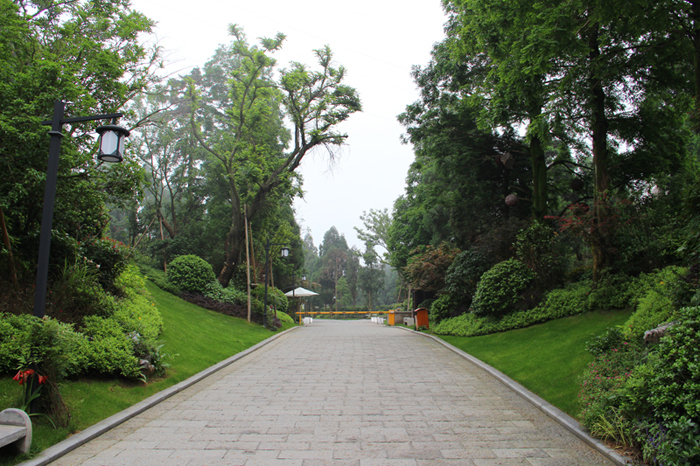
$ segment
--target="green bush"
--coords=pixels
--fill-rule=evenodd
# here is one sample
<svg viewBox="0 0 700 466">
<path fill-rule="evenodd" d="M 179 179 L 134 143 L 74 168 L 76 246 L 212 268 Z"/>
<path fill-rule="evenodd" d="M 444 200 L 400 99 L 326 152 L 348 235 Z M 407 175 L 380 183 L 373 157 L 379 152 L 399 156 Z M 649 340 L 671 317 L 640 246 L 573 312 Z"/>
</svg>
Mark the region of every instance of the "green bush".
<svg viewBox="0 0 700 466">
<path fill-rule="evenodd" d="M 0 313 L 0 373 L 6 373 L 26 368 L 35 363 L 43 373 L 49 373 L 55 377 L 62 378 L 66 376 L 80 373 L 88 363 L 87 357 L 84 351 L 87 341 L 83 335 L 74 331 L 73 326 L 50 318 L 40 319 L 28 314 L 18 315 L 4 314 Z"/>
<path fill-rule="evenodd" d="M 96 372 L 104 374 L 119 375 L 130 378 L 136 378 L 140 376 L 139 360 L 134 354 L 135 336 L 130 337 L 125 334 L 121 325 L 113 319 L 92 316 L 85 319 L 85 323 L 83 331 L 90 341 L 86 349 L 90 363 L 89 368 Z"/>
<path fill-rule="evenodd" d="M 655 464 L 699 464 L 700 458 L 700 367 L 700 307 L 681 308 L 678 316 L 679 324 L 670 328 L 667 335 L 663 337 L 657 350 L 650 355 L 646 363 L 635 369 L 627 387 L 622 393 L 626 398 L 624 408 L 632 415 L 636 416 L 640 423 L 637 433 L 637 441 L 641 444 L 644 459 Z"/>
<path fill-rule="evenodd" d="M 127 265 L 128 248 L 120 242 L 107 238 L 91 238 L 81 244 L 85 259 L 96 265 L 98 272 L 98 279 L 101 285 L 106 289 L 110 289 L 115 279 L 120 275 Z"/>
<path fill-rule="evenodd" d="M 284 292 L 276 288 L 267 286 L 267 300 L 268 306 L 272 306 L 274 309 L 286 312 L 288 308 L 288 300 Z M 254 288 L 252 293 L 260 302 L 264 302 L 265 285 Z"/>
<path fill-rule="evenodd" d="M 244 306 L 247 306 L 247 293 L 231 287 L 223 288 L 219 282 L 216 280 L 206 285 L 203 294 L 208 297 L 216 300 L 222 302 Z"/>
<path fill-rule="evenodd" d="M 294 324 L 295 323 L 291 316 L 290 316 L 284 312 L 278 310 L 276 313 L 277 317 L 281 322 L 286 323 Z"/>
<path fill-rule="evenodd" d="M 472 311 L 478 315 L 501 316 L 518 309 L 519 305 L 523 302 L 521 294 L 531 285 L 535 277 L 532 271 L 524 264 L 514 259 L 509 259 L 496 265 L 482 275 L 478 283 L 472 306 Z"/>
<path fill-rule="evenodd" d="M 444 291 L 451 297 L 451 301 L 455 304 L 462 304 L 469 308 L 480 277 L 491 267 L 487 257 L 473 249 L 469 249 L 458 254 L 448 269 L 445 279 L 446 286 Z"/>
<path fill-rule="evenodd" d="M 606 440 L 611 440 L 629 446 L 633 443 L 632 426 L 632 419 L 626 415 L 621 407 L 623 400 L 619 392 L 624 388 L 634 369 L 643 359 L 645 352 L 633 343 L 623 340 L 619 340 L 619 345 L 613 345 L 606 351 L 598 354 L 582 376 L 580 397 L 582 409 L 579 417 L 583 426 L 587 428 L 595 435 Z M 607 335 L 614 338 L 616 335 Z"/>
<path fill-rule="evenodd" d="M 590 288 L 590 282 L 584 282 L 573 284 L 564 289 L 558 289 L 551 291 L 539 305 L 532 309 L 526 310 L 517 310 L 499 318 L 494 316 L 479 316 L 472 313 L 463 314 L 456 317 L 443 320 L 433 327 L 433 332 L 437 334 L 461 336 L 472 336 L 483 335 L 525 327 L 550 320 L 583 313 L 589 311 L 587 307 L 587 295 Z"/>
<path fill-rule="evenodd" d="M 600 335 L 596 335 L 592 340 L 586 342 L 586 349 L 595 357 L 603 355 L 615 349 L 628 344 L 625 340 L 621 329 L 617 327 L 613 327 L 608 329 L 606 332 Z"/>
<path fill-rule="evenodd" d="M 99 283 L 97 269 L 92 265 L 82 262 L 78 262 L 71 265 L 65 264 L 58 279 L 50 285 L 47 299 L 46 314 L 63 322 L 72 323 L 80 326 L 84 317 L 92 315 L 108 316 L 114 312 L 114 297 L 106 292 Z"/>
<path fill-rule="evenodd" d="M 625 324 L 625 334 L 627 338 L 641 338 L 646 331 L 657 327 L 672 320 L 676 310 L 674 299 L 674 292 L 687 273 L 687 269 L 674 266 L 669 266 L 655 274 L 650 274 L 642 279 L 646 282 L 646 287 L 640 287 L 641 290 L 646 289 L 646 293 L 638 299 L 637 309 Z"/>
<path fill-rule="evenodd" d="M 589 294 L 591 290 L 592 283 L 589 279 L 581 282 L 570 284 L 563 288 L 556 289 L 549 292 L 538 306 L 533 310 L 532 314 L 540 314 L 548 319 L 558 318 L 568 316 L 580 314 L 590 311 Z"/>
<path fill-rule="evenodd" d="M 591 310 L 607 310 L 632 308 L 636 304 L 637 290 L 637 281 L 634 279 L 622 274 L 603 273 L 596 286 L 591 288 L 589 293 L 587 307 Z"/>
<path fill-rule="evenodd" d="M 168 277 L 169 281 L 182 290 L 203 293 L 207 285 L 216 279 L 213 269 L 209 263 L 195 255 L 184 255 L 174 258 L 168 266 Z"/>
<path fill-rule="evenodd" d="M 456 315 L 457 304 L 451 295 L 445 294 L 432 302 L 429 310 L 430 320 L 435 324 Z"/>
<path fill-rule="evenodd" d="M 564 274 L 563 259 L 564 255 L 559 251 L 557 239 L 559 235 L 550 227 L 540 223 L 535 223 L 520 232 L 514 245 L 516 250 L 516 257 L 533 271 L 539 288 L 543 290 L 553 289 L 561 280 Z"/>
</svg>

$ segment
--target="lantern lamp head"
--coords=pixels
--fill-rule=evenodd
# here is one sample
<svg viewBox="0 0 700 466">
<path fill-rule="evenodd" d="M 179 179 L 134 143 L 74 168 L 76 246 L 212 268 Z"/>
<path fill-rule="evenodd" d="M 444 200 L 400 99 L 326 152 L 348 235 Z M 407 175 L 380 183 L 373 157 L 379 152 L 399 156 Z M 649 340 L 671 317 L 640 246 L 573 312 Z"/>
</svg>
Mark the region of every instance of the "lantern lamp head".
<svg viewBox="0 0 700 466">
<path fill-rule="evenodd" d="M 281 249 L 281 256 L 284 257 L 288 257 L 289 255 L 289 248 L 284 247 L 284 248 Z"/>
<path fill-rule="evenodd" d="M 126 137 L 130 135 L 129 131 L 122 127 L 112 124 L 98 127 L 96 131 L 100 134 L 99 143 L 98 159 L 105 162 L 121 162 L 123 158 L 125 142 Z"/>
</svg>

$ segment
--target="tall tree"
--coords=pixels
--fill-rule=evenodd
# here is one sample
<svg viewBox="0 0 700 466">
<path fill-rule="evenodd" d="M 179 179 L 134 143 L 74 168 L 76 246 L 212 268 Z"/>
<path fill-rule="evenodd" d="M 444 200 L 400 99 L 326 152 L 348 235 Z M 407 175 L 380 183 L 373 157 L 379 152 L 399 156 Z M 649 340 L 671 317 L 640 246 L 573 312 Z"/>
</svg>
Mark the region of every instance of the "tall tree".
<svg viewBox="0 0 700 466">
<path fill-rule="evenodd" d="M 35 260 L 43 197 L 36 195 L 44 190 L 49 140 L 41 121 L 50 119 L 55 100 L 69 101 L 65 117 L 113 113 L 121 109 L 126 102 L 155 80 L 153 69 L 158 58 L 156 50 L 148 50 L 142 44 L 141 35 L 150 32 L 153 23 L 141 14 L 131 10 L 128 1 L 100 2 L 83 1 L 57 2 L 0 0 L 0 159 L 3 175 L 0 179 L 0 208 L 4 211 L 10 236 L 16 240 L 20 258 L 30 264 Z M 71 249 L 59 247 L 71 238 L 80 241 L 89 236 L 101 235 L 109 220 L 105 203 L 123 204 L 137 196 L 141 168 L 131 157 L 121 164 L 107 168 L 94 159 L 95 143 L 93 131 L 99 122 L 64 125 L 53 228 L 60 241 L 54 242 L 51 264 L 64 264 L 60 255 Z"/>
<path fill-rule="evenodd" d="M 381 262 L 378 255 L 374 249 L 374 244 L 371 242 L 365 242 L 365 250 L 362 255 L 364 266 L 360 268 L 358 280 L 360 288 L 365 294 L 368 310 L 373 310 L 378 291 L 384 286 L 384 274 Z"/>
<path fill-rule="evenodd" d="M 325 147 L 331 150 L 343 143 L 347 136 L 337 131 L 336 126 L 362 107 L 354 89 L 344 84 L 345 68 L 333 66 L 331 50 L 327 47 L 315 51 L 320 69 L 314 71 L 299 63 L 292 63 L 288 69 L 281 70 L 279 80 L 273 79 L 276 63 L 270 54 L 281 48 L 285 36 L 278 34 L 274 39 L 261 39 L 261 46 L 249 46 L 243 31 L 233 24 L 229 30 L 234 39 L 232 45 L 220 47 L 201 75 L 198 71 L 193 72 L 187 94 L 192 113 L 191 122 L 193 134 L 218 165 L 228 184 L 228 193 L 231 209 L 230 226 L 225 243 L 225 261 L 218 280 L 227 285 L 244 251 L 244 215 L 250 222 L 269 203 L 281 198 L 290 198 L 300 193 L 300 181 L 296 172 L 304 157 L 315 148 Z M 293 126 L 291 136 L 281 123 L 286 116 Z"/>
</svg>

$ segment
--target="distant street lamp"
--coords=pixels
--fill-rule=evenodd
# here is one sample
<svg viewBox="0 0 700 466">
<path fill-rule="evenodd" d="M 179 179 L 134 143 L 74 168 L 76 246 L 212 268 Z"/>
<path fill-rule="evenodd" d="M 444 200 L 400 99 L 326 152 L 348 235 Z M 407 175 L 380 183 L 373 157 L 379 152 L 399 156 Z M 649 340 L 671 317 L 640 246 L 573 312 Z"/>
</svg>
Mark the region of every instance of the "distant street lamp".
<svg viewBox="0 0 700 466">
<path fill-rule="evenodd" d="M 99 144 L 98 159 L 105 162 L 122 162 L 125 139 L 130 134 L 128 130 L 115 125 L 117 118 L 123 117 L 122 113 L 107 114 L 72 118 L 63 118 L 66 102 L 59 100 L 55 102 L 52 120 L 42 122 L 43 125 L 51 125 L 51 130 L 47 133 L 51 136 L 50 145 L 40 237 L 40 241 L 34 304 L 34 317 L 44 318 L 45 310 L 51 237 L 52 223 L 57 184 L 57 175 L 63 124 L 99 120 L 112 120 L 112 124 L 98 127 L 96 131 L 100 134 Z"/>
<path fill-rule="evenodd" d="M 269 259 L 269 255 L 271 246 L 275 245 L 284 246 L 281 250 L 281 257 L 289 257 L 289 248 L 285 245 L 281 243 L 271 243 L 268 238 L 266 245 L 265 252 L 266 250 L 265 263 L 265 286 L 264 299 L 263 320 L 263 324 L 264 328 L 267 328 L 266 322 L 268 313 L 267 301 L 268 293 L 268 287 Z"/>
</svg>

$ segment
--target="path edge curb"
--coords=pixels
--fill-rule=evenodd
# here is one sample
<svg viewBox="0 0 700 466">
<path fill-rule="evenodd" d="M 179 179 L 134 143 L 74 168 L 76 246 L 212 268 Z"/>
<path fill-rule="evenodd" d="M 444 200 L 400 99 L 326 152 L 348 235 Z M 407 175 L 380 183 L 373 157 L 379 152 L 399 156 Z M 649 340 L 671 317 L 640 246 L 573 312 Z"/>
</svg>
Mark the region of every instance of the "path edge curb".
<svg viewBox="0 0 700 466">
<path fill-rule="evenodd" d="M 18 464 L 17 466 L 43 466 L 52 462 L 99 436 L 125 422 L 150 408 L 195 384 L 265 346 L 286 334 L 301 327 L 296 326 L 272 336 L 218 363 L 213 365 L 175 385 L 167 388 L 89 427 L 46 449 L 33 458 Z"/>
<path fill-rule="evenodd" d="M 619 466 L 624 466 L 630 464 L 631 460 L 627 459 L 584 431 L 576 420 L 567 414 L 537 395 L 533 393 L 520 384 L 503 373 L 466 352 L 435 336 L 402 327 L 395 327 L 400 329 L 432 339 L 487 372 L 558 423 L 585 443 Z"/>
</svg>

